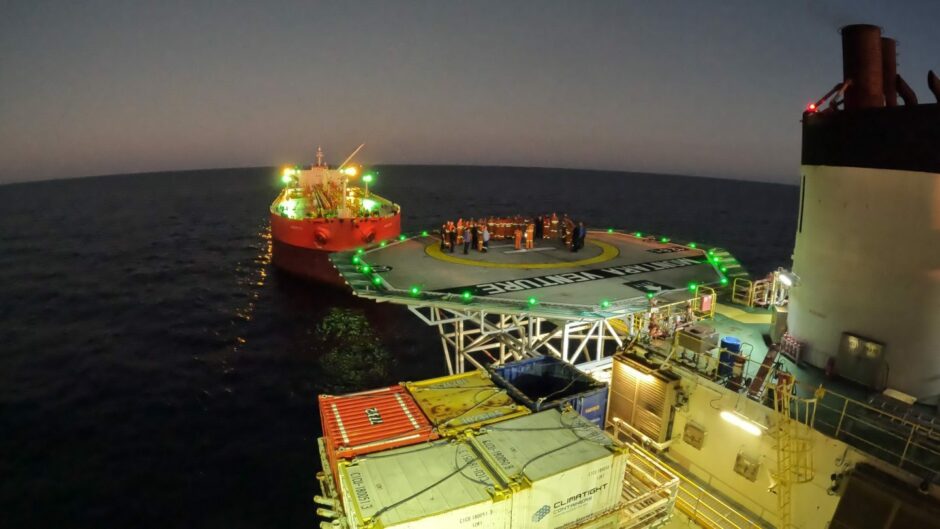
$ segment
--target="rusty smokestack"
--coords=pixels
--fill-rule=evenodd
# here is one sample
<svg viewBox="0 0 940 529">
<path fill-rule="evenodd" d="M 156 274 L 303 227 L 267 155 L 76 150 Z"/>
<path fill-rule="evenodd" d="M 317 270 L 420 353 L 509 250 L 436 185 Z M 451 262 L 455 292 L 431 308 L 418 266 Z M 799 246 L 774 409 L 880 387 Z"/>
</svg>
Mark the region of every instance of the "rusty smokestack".
<svg viewBox="0 0 940 529">
<path fill-rule="evenodd" d="M 897 106 L 897 89 L 896 85 L 897 65 L 896 41 L 891 38 L 882 37 L 881 42 L 882 66 L 883 89 L 885 105 L 889 107 Z"/>
<path fill-rule="evenodd" d="M 882 66 L 882 46 L 881 31 L 878 26 L 863 24 L 844 26 L 841 31 L 843 48 L 843 67 L 844 79 L 852 81 L 845 94 L 845 110 L 876 107 L 884 107 L 884 82 Z"/>
<path fill-rule="evenodd" d="M 940 78 L 933 71 L 929 69 L 927 78 L 929 90 L 930 89 L 938 103 L 940 103 Z"/>
</svg>

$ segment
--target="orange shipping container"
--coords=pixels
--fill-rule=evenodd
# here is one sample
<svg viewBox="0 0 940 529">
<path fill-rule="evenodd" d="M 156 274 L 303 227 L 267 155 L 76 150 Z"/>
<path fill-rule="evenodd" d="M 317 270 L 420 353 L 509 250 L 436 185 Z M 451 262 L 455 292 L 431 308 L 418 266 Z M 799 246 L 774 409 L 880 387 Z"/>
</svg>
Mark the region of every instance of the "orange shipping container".
<svg viewBox="0 0 940 529">
<path fill-rule="evenodd" d="M 331 469 L 335 481 L 338 460 L 437 439 L 438 435 L 411 395 L 401 385 L 337 396 L 319 395 L 319 404 L 324 443 Z"/>
</svg>

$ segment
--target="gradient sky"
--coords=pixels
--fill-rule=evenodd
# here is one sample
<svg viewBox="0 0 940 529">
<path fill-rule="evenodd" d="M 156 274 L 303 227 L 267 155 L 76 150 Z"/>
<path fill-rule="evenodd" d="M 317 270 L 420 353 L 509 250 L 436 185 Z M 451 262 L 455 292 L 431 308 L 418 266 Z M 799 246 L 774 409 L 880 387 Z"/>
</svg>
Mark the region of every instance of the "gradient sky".
<svg viewBox="0 0 940 529">
<path fill-rule="evenodd" d="M 367 2 L 156 0 L 0 1 L 0 182 L 144 171 L 309 163 L 319 143 L 334 163 L 361 142 L 368 144 L 359 159 L 365 163 L 488 164 L 606 169 L 687 174 L 796 183 L 799 160 L 800 111 L 841 79 L 840 25 L 859 22 L 876 23 L 899 40 L 899 70 L 923 101 L 933 101 L 924 82 L 928 68 L 940 69 L 940 1 L 695 1 L 617 2 L 492 1 Z"/>
</svg>

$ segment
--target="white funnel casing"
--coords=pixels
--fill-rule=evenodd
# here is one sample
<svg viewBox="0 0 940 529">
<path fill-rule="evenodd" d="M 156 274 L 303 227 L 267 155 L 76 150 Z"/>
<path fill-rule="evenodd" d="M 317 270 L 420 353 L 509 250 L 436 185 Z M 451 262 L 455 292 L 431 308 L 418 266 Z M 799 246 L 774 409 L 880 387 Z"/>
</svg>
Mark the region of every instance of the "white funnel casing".
<svg viewBox="0 0 940 529">
<path fill-rule="evenodd" d="M 849 108 L 803 114 L 802 193 L 792 268 L 802 281 L 792 289 L 788 322 L 790 334 L 803 343 L 803 358 L 813 366 L 823 367 L 832 360 L 836 372 L 876 389 L 894 388 L 924 400 L 935 401 L 940 393 L 940 104 L 887 107 L 882 105 L 845 105 Z M 859 352 L 839 355 L 842 333 L 850 333 L 885 345 L 882 352 L 861 348 Z M 843 46 L 851 46 L 859 41 L 851 26 L 843 29 Z M 874 52 L 867 60 L 882 62 L 881 56 Z M 864 55 L 849 50 L 843 55 L 857 57 Z"/>
</svg>

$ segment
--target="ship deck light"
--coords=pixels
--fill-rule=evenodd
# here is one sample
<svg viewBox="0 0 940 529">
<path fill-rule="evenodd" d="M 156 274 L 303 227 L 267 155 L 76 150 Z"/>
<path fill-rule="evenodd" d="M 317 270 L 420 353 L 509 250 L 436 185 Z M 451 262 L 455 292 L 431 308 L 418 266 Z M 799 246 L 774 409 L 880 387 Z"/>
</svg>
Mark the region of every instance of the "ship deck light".
<svg viewBox="0 0 940 529">
<path fill-rule="evenodd" d="M 744 416 L 736 411 L 731 411 L 725 410 L 720 413 L 721 418 L 727 422 L 741 429 L 747 433 L 754 436 L 758 436 L 762 435 L 764 427 L 758 423 Z"/>
<path fill-rule="evenodd" d="M 627 372 L 635 378 L 640 381 L 647 382 L 651 382 L 655 381 L 655 377 L 652 374 L 644 372 L 634 367 L 629 365 L 623 364 L 623 365 Z"/>
<path fill-rule="evenodd" d="M 778 268 L 778 269 L 775 273 L 779 281 L 783 285 L 788 288 L 798 285 L 800 281 L 800 277 L 794 273 L 790 271 L 786 270 L 782 268 Z"/>
</svg>

